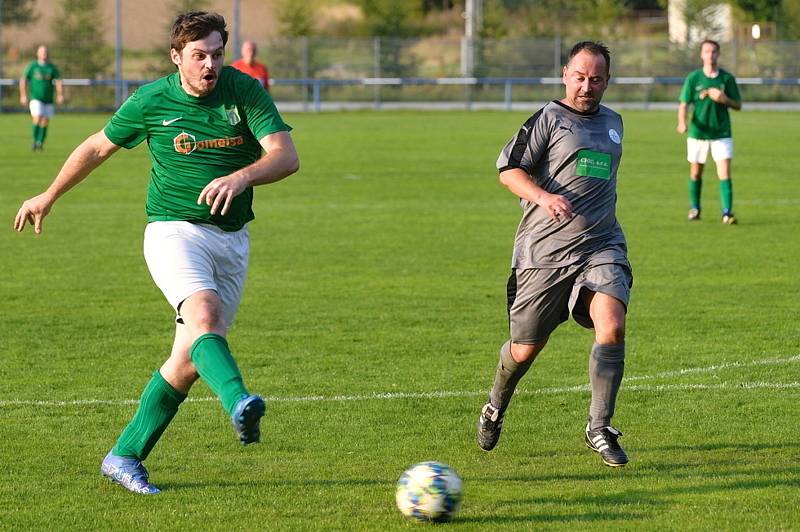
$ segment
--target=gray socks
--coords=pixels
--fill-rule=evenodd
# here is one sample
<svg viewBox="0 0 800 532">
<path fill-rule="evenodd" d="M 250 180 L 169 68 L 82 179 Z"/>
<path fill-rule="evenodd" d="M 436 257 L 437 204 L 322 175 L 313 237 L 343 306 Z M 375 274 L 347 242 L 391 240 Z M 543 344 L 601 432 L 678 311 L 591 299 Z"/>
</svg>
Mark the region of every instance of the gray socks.
<svg viewBox="0 0 800 532">
<path fill-rule="evenodd" d="M 507 408 L 518 382 L 525 374 L 533 363 L 533 359 L 523 363 L 519 363 L 514 360 L 511 354 L 511 341 L 509 340 L 501 347 L 499 360 L 492 389 L 490 393 L 490 402 L 495 408 L 499 408 L 503 412 Z"/>
<path fill-rule="evenodd" d="M 589 363 L 589 374 L 592 392 L 592 396 L 589 411 L 589 428 L 593 430 L 610 425 L 611 419 L 614 413 L 616 399 L 624 372 L 624 366 L 625 348 L 624 344 L 614 345 L 603 345 L 595 343 L 592 348 Z"/>
</svg>

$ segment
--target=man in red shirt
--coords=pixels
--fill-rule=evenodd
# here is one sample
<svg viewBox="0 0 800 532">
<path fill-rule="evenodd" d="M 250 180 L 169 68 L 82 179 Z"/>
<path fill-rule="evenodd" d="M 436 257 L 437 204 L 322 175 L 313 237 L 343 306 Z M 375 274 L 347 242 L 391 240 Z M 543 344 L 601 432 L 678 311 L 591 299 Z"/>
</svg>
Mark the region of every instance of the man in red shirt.
<svg viewBox="0 0 800 532">
<path fill-rule="evenodd" d="M 233 62 L 231 66 L 251 76 L 259 81 L 265 90 L 269 91 L 269 75 L 268 70 L 265 65 L 255 60 L 255 56 L 257 52 L 257 48 L 255 42 L 247 40 L 241 45 L 241 58 Z"/>
</svg>

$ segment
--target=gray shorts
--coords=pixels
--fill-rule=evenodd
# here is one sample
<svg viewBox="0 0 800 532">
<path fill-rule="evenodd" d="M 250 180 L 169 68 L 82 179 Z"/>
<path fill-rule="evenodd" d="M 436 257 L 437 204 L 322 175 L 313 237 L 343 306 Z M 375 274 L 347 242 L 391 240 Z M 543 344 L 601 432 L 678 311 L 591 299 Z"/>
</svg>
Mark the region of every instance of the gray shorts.
<svg viewBox="0 0 800 532">
<path fill-rule="evenodd" d="M 583 289 L 609 295 L 621 301 L 627 310 L 633 279 L 630 265 L 624 256 L 611 257 L 606 253 L 600 253 L 585 262 L 564 267 L 549 269 L 513 269 L 507 287 L 510 332 L 512 342 L 522 344 L 534 344 L 544 342 L 557 327 L 568 319 L 571 313 L 576 322 L 585 328 L 593 328 L 593 323 L 580 295 Z"/>
</svg>

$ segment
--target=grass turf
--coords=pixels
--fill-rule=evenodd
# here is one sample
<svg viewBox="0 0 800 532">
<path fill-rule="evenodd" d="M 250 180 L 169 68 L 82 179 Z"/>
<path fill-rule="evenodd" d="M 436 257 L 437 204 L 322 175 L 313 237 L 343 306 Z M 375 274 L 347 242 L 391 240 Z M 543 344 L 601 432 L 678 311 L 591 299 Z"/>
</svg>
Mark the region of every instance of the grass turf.
<svg viewBox="0 0 800 532">
<path fill-rule="evenodd" d="M 408 464 L 432 458 L 454 465 L 465 481 L 465 501 L 453 529 L 792 529 L 800 527 L 800 449 L 796 421 L 800 335 L 797 319 L 800 184 L 794 175 L 795 143 L 800 127 L 794 113 L 735 113 L 734 207 L 741 225 L 723 226 L 716 215 L 719 202 L 712 164 L 707 170 L 702 222 L 686 223 L 688 171 L 682 137 L 674 133 L 674 113 L 626 111 L 625 152 L 620 173 L 618 215 L 628 238 L 635 282 L 628 323 L 626 376 L 615 417 L 632 463 L 622 470 L 607 469 L 581 442 L 588 399 L 586 368 L 592 335 L 571 322 L 562 326 L 519 389 L 497 450 L 486 455 L 474 443 L 474 423 L 491 381 L 498 347 L 506 337 L 504 286 L 519 209 L 513 197 L 498 184 L 493 164 L 500 148 L 527 117 L 520 113 L 466 112 L 434 113 L 400 112 L 287 115 L 303 162 L 300 173 L 281 183 L 257 189 L 250 273 L 242 307 L 229 339 L 250 388 L 270 397 L 261 445 L 240 448 L 219 405 L 200 382 L 147 462 L 154 483 L 165 491 L 157 498 L 136 497 L 101 479 L 98 464 L 132 414 L 141 388 L 166 355 L 172 334 L 172 312 L 149 278 L 141 253 L 148 160 L 146 147 L 118 154 L 57 203 L 40 236 L 14 234 L 9 227 L 20 202 L 45 188 L 72 147 L 106 121 L 102 116 L 56 116 L 44 153 L 30 153 L 28 117 L 0 115 L 4 186 L 0 198 L 0 240 L 4 312 L 0 327 L 0 528 L 109 529 L 402 529 L 409 526 L 394 508 L 394 483 Z"/>
</svg>

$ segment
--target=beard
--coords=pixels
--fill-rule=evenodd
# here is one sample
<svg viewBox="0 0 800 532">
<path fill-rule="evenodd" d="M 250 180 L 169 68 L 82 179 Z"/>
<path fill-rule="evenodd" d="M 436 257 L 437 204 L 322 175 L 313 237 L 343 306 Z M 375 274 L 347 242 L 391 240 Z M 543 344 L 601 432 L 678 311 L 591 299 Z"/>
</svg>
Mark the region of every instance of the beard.
<svg viewBox="0 0 800 532">
<path fill-rule="evenodd" d="M 575 108 L 579 111 L 584 112 L 589 112 L 593 111 L 597 109 L 599 105 L 599 99 L 593 94 L 577 94 L 573 100 L 573 104 Z"/>
</svg>

